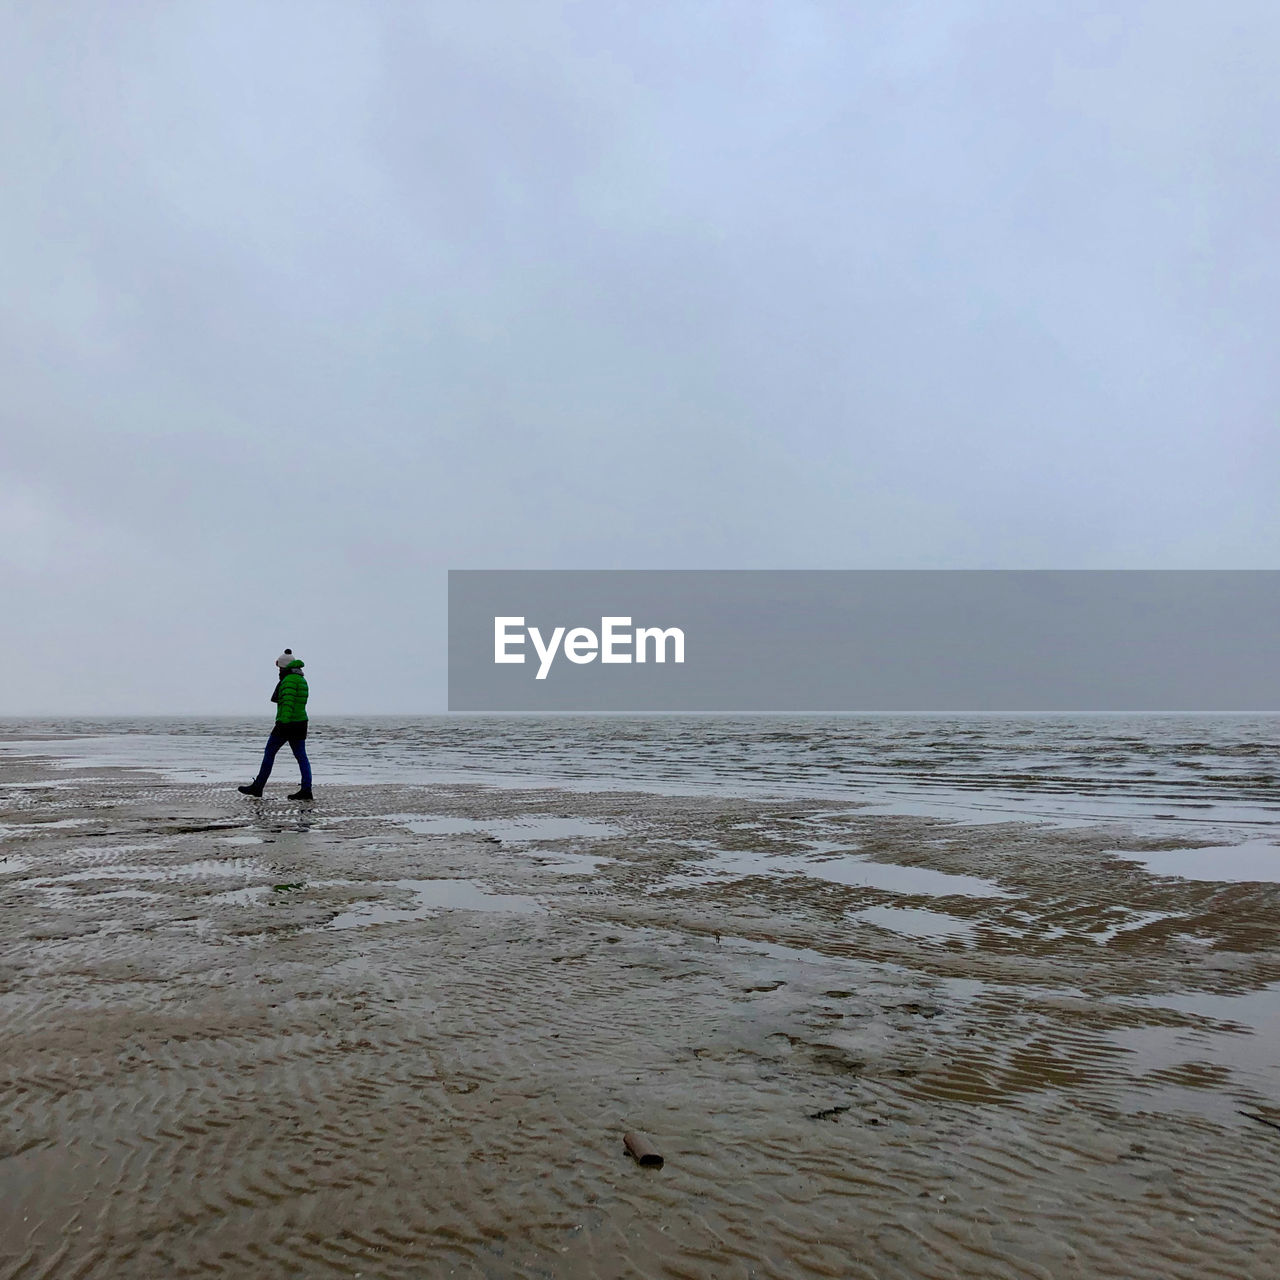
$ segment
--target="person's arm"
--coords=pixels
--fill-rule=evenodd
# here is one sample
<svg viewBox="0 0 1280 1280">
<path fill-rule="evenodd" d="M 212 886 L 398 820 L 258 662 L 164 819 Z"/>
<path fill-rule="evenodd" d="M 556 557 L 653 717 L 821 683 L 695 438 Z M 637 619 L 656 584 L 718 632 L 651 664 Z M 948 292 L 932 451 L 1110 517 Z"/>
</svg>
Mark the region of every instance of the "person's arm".
<svg viewBox="0 0 1280 1280">
<path fill-rule="evenodd" d="M 279 705 L 278 718 L 290 718 L 296 713 L 298 706 L 299 680 L 295 677 L 286 676 L 279 682 L 277 700 Z"/>
</svg>

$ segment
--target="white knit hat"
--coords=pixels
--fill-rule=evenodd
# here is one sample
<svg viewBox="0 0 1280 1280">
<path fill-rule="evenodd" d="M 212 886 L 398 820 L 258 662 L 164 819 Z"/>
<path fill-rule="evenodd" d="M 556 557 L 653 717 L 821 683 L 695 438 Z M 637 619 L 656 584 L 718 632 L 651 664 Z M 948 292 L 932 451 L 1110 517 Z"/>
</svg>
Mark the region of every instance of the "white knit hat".
<svg viewBox="0 0 1280 1280">
<path fill-rule="evenodd" d="M 291 663 L 297 660 L 291 649 L 286 649 L 276 660 L 276 665 L 279 669 L 283 670 Z"/>
</svg>

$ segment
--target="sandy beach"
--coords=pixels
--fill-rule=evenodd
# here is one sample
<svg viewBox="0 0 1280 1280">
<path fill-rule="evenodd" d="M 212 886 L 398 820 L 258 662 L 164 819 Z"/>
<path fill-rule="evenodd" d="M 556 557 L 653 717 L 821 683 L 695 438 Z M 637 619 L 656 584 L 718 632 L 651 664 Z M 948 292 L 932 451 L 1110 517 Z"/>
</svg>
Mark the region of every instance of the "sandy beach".
<svg viewBox="0 0 1280 1280">
<path fill-rule="evenodd" d="M 1152 869 L 1173 843 L 1108 825 L 976 824 L 865 812 L 850 803 L 452 785 L 324 787 L 315 806 L 241 800 L 226 786 L 18 755 L 0 764 L 0 1277 L 868 1277 L 1273 1277 L 1280 1208 L 1280 885 L 1171 876 Z M 667 1162 L 641 1168 L 622 1149 L 626 1130 L 649 1134 Z"/>
</svg>

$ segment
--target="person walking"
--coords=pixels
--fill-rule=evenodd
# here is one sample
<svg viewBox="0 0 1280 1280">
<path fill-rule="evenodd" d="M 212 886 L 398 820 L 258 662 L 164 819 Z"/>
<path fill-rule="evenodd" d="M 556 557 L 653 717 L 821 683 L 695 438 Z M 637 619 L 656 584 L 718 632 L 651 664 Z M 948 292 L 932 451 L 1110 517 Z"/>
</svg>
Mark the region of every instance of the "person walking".
<svg viewBox="0 0 1280 1280">
<path fill-rule="evenodd" d="M 287 649 L 276 661 L 278 680 L 272 699 L 277 705 L 276 720 L 268 739 L 258 774 L 250 784 L 237 788 L 244 795 L 261 797 L 272 770 L 275 757 L 281 746 L 288 743 L 299 765 L 301 777 L 300 789 L 287 797 L 291 800 L 313 801 L 311 767 L 305 750 L 308 722 L 306 707 L 309 689 L 302 671 L 305 663 L 293 656 L 292 649 Z"/>
</svg>

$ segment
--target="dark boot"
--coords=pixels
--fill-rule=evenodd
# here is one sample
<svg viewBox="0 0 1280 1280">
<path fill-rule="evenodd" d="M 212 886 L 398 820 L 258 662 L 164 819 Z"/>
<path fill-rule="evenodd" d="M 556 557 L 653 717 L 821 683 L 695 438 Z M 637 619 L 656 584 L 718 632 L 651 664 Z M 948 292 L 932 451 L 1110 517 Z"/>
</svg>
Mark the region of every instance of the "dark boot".
<svg viewBox="0 0 1280 1280">
<path fill-rule="evenodd" d="M 310 788 L 303 788 L 296 792 L 291 794 L 287 798 L 290 800 L 295 800 L 312 801 L 314 797 Z"/>
<path fill-rule="evenodd" d="M 238 787 L 239 792 L 252 797 L 261 798 L 263 794 L 263 788 L 254 782 L 250 784 Z"/>
</svg>

